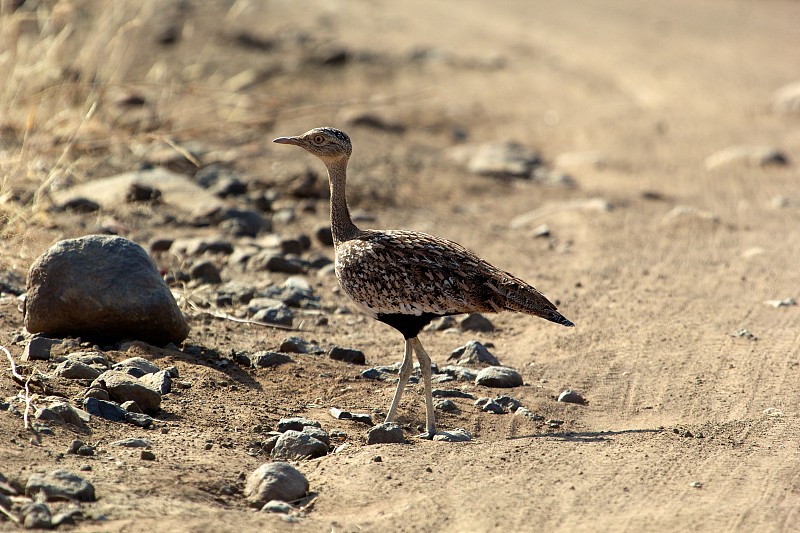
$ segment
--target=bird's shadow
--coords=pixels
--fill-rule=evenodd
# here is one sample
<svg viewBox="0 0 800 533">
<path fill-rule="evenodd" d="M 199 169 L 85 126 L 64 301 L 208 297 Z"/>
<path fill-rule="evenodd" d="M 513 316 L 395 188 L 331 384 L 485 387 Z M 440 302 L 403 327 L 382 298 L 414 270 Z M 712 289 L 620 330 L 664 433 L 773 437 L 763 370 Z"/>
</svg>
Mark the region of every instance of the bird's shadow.
<svg viewBox="0 0 800 533">
<path fill-rule="evenodd" d="M 614 436 L 628 434 L 654 434 L 663 433 L 665 429 L 627 429 L 611 431 L 563 432 L 534 433 L 522 435 L 510 436 L 506 438 L 509 440 L 530 439 L 543 438 L 552 438 L 569 442 L 603 442 L 612 440 Z"/>
</svg>

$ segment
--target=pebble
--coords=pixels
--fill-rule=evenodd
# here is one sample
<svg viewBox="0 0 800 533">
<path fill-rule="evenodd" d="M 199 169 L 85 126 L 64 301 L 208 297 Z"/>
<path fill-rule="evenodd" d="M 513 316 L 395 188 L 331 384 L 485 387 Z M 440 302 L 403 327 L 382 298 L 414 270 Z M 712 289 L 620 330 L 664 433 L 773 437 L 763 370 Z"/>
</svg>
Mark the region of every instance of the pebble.
<svg viewBox="0 0 800 533">
<path fill-rule="evenodd" d="M 221 274 L 219 269 L 212 261 L 202 261 L 192 266 L 189 272 L 190 278 L 204 284 L 218 284 L 222 282 Z"/>
<path fill-rule="evenodd" d="M 51 404 L 47 409 L 57 414 L 65 423 L 76 427 L 82 430 L 89 430 L 88 424 L 91 418 L 90 413 L 72 406 L 72 405 L 64 401 L 59 401 Z"/>
<path fill-rule="evenodd" d="M 147 374 L 151 374 L 160 371 L 159 367 L 150 361 L 142 357 L 131 357 L 113 365 L 112 366 L 112 370 L 116 370 L 130 375 L 136 378 L 139 378 Z"/>
<path fill-rule="evenodd" d="M 537 225 L 541 224 L 541 219 L 559 212 L 572 211 L 605 212 L 612 211 L 612 204 L 605 199 L 598 197 L 593 198 L 582 198 L 552 202 L 541 207 L 514 217 L 509 224 L 510 228 L 515 229 L 521 229 L 535 224 Z"/>
<path fill-rule="evenodd" d="M 391 422 L 378 424 L 367 431 L 366 439 L 367 445 L 390 443 L 405 443 L 406 441 L 400 426 Z"/>
<path fill-rule="evenodd" d="M 319 243 L 325 246 L 333 246 L 333 239 L 331 227 L 330 225 L 323 225 L 317 227 L 314 231 L 314 235 Z"/>
<path fill-rule="evenodd" d="M 57 336 L 84 336 L 108 339 L 135 338 L 159 345 L 182 342 L 188 335 L 189 326 L 150 256 L 137 244 L 121 237 L 101 235 L 91 235 L 83 237 L 59 241 L 33 262 L 28 274 L 24 323 L 27 330 Z"/>
<path fill-rule="evenodd" d="M 134 182 L 130 184 L 125 192 L 124 202 L 128 203 L 143 202 L 157 202 L 161 200 L 162 192 L 158 188 L 148 185 Z"/>
<path fill-rule="evenodd" d="M 171 392 L 172 378 L 170 374 L 165 370 L 159 370 L 159 371 L 151 374 L 147 374 L 139 378 L 139 381 L 149 388 L 153 390 L 161 395 L 166 394 Z"/>
<path fill-rule="evenodd" d="M 84 393 L 84 398 L 94 398 L 98 400 L 109 401 L 110 397 L 109 393 L 105 389 L 98 387 L 89 387 Z"/>
<path fill-rule="evenodd" d="M 460 390 L 454 389 L 435 389 L 431 392 L 433 397 L 450 398 L 456 398 L 475 399 L 475 396 L 469 393 Z"/>
<path fill-rule="evenodd" d="M 91 385 L 105 388 L 109 393 L 112 399 L 121 403 L 130 400 L 136 402 L 143 411 L 147 413 L 155 411 L 159 408 L 161 401 L 161 395 L 158 391 L 154 390 L 139 380 L 125 373 L 114 370 L 108 370 L 99 376 Z"/>
<path fill-rule="evenodd" d="M 491 321 L 481 314 L 479 313 L 472 313 L 465 317 L 459 321 L 459 327 L 462 331 L 466 331 L 489 332 L 494 331 L 495 328 Z"/>
<path fill-rule="evenodd" d="M 69 379 L 94 379 L 100 375 L 101 371 L 91 366 L 77 361 L 65 360 L 56 367 L 53 374 L 54 376 Z"/>
<path fill-rule="evenodd" d="M 322 442 L 329 448 L 330 446 L 330 436 L 327 431 L 326 431 L 321 428 L 313 426 L 304 426 L 301 432 L 310 436 Z"/>
<path fill-rule="evenodd" d="M 786 113 L 800 113 L 800 81 L 796 81 L 779 88 L 775 93 L 773 103 L 774 109 L 779 112 Z"/>
<path fill-rule="evenodd" d="M 310 342 L 298 337 L 291 336 L 283 339 L 278 349 L 279 352 L 287 353 L 310 354 L 321 354 L 325 352 L 313 341 Z"/>
<path fill-rule="evenodd" d="M 451 329 L 457 327 L 457 322 L 455 318 L 451 316 L 444 316 L 436 319 L 432 321 L 425 327 L 425 331 L 442 331 Z"/>
<path fill-rule="evenodd" d="M 314 294 L 313 289 L 305 277 L 295 276 L 291 276 L 279 287 L 272 287 L 263 292 L 265 297 L 279 300 L 288 306 L 298 308 L 304 308 L 319 309 L 320 297 Z"/>
<path fill-rule="evenodd" d="M 128 401 L 124 402 L 120 405 L 125 411 L 135 413 L 142 413 L 141 409 L 136 402 L 132 401 Z"/>
<path fill-rule="evenodd" d="M 39 335 L 34 335 L 24 349 L 22 357 L 22 361 L 43 360 L 50 360 L 51 350 L 53 346 L 61 342 L 58 340 Z"/>
<path fill-rule="evenodd" d="M 515 412 L 523 405 L 520 401 L 512 397 L 506 395 L 495 397 L 494 401 L 506 408 L 510 412 Z"/>
<path fill-rule="evenodd" d="M 320 422 L 315 420 L 309 419 L 302 417 L 292 417 L 290 418 L 286 418 L 280 419 L 277 425 L 277 431 L 282 433 L 289 430 L 301 431 L 308 426 L 320 428 L 321 426 Z"/>
<path fill-rule="evenodd" d="M 796 306 L 797 304 L 796 300 L 792 297 L 788 297 L 781 300 L 770 300 L 763 302 L 767 305 L 777 308 L 781 307 L 785 307 Z"/>
<path fill-rule="evenodd" d="M 282 254 L 269 250 L 263 250 L 251 256 L 247 263 L 247 269 L 255 271 L 266 271 L 282 273 L 295 274 L 303 272 L 304 268 L 301 262 L 291 260 Z"/>
<path fill-rule="evenodd" d="M 307 495 L 309 488 L 308 482 L 304 475 L 288 463 L 282 462 L 272 462 L 263 464 L 248 476 L 244 491 L 244 495 L 252 507 L 260 508 L 272 500 L 287 501 L 291 502 L 302 498 Z"/>
<path fill-rule="evenodd" d="M 478 375 L 476 371 L 473 370 L 466 367 L 454 365 L 448 365 L 442 368 L 442 372 L 447 374 L 453 377 L 458 380 L 465 381 L 474 381 Z"/>
<path fill-rule="evenodd" d="M 452 351 L 447 360 L 457 359 L 457 365 L 478 364 L 486 364 L 494 366 L 499 366 L 499 361 L 489 351 L 489 350 L 478 341 L 472 340 L 466 344 Z"/>
<path fill-rule="evenodd" d="M 282 353 L 267 351 L 261 351 L 253 354 L 249 359 L 251 365 L 255 368 L 266 368 L 273 367 L 290 362 L 293 360 L 288 356 Z"/>
<path fill-rule="evenodd" d="M 677 205 L 663 216 L 663 222 L 677 222 L 683 220 L 693 220 L 709 222 L 715 224 L 720 221 L 720 217 L 715 213 L 697 208 L 692 206 Z"/>
<path fill-rule="evenodd" d="M 481 409 L 482 411 L 497 414 L 505 414 L 506 412 L 505 408 L 494 400 L 487 397 L 483 397 L 475 401 L 475 405 Z"/>
<path fill-rule="evenodd" d="M 287 459 L 310 458 L 320 457 L 328 454 L 328 446 L 323 442 L 311 435 L 301 431 L 291 430 L 287 430 L 278 438 L 270 455 L 275 459 Z"/>
<path fill-rule="evenodd" d="M 252 319 L 255 321 L 291 327 L 293 323 L 294 314 L 290 308 L 284 304 L 280 302 L 269 307 L 263 308 L 257 311 L 252 315 Z"/>
<path fill-rule="evenodd" d="M 544 417 L 536 414 L 524 407 L 518 407 L 514 413 L 515 416 L 524 416 L 529 419 L 533 421 L 542 421 L 546 419 Z"/>
<path fill-rule="evenodd" d="M 567 389 L 561 393 L 558 397 L 558 402 L 572 403 L 577 404 L 584 405 L 588 402 L 578 393 L 570 389 Z"/>
<path fill-rule="evenodd" d="M 265 504 L 261 509 L 262 512 L 276 513 L 281 514 L 287 514 L 295 509 L 294 507 L 288 503 L 278 500 L 271 500 Z"/>
<path fill-rule="evenodd" d="M 477 146 L 468 147 L 470 156 L 467 165 L 468 171 L 479 175 L 497 178 L 529 178 L 534 168 L 540 164 L 541 160 L 538 152 L 515 142 L 502 142 L 500 143 L 488 143 Z"/>
<path fill-rule="evenodd" d="M 156 457 L 155 453 L 150 450 L 145 449 L 140 451 L 140 460 L 155 461 Z"/>
<path fill-rule="evenodd" d="M 73 525 L 76 523 L 76 519 L 80 519 L 84 518 L 82 509 L 76 506 L 72 506 L 59 512 L 52 516 L 51 525 L 53 528 L 57 528 L 62 525 Z"/>
<path fill-rule="evenodd" d="M 507 367 L 495 366 L 491 366 L 483 369 L 478 373 L 475 379 L 475 384 L 491 387 L 504 388 L 510 388 L 523 385 L 523 380 L 521 375 L 515 370 Z"/>
<path fill-rule="evenodd" d="M 42 503 L 27 503 L 20 508 L 20 512 L 23 517 L 23 525 L 25 529 L 51 529 L 52 525 L 52 519 L 50 510 L 46 504 Z"/>
<path fill-rule="evenodd" d="M 733 165 L 758 166 L 762 167 L 770 165 L 783 166 L 788 165 L 788 159 L 786 155 L 778 149 L 773 147 L 757 146 L 731 146 L 717 152 L 707 157 L 705 161 L 705 166 L 707 170 L 713 170 L 719 168 L 729 167 Z"/>
<path fill-rule="evenodd" d="M 365 364 L 366 362 L 365 354 L 359 350 L 334 346 L 328 351 L 328 356 L 332 359 L 354 364 Z"/>
<path fill-rule="evenodd" d="M 149 428 L 153 422 L 153 418 L 146 414 L 133 412 L 126 412 L 125 417 L 125 421 L 129 423 L 138 427 L 145 428 Z"/>
<path fill-rule="evenodd" d="M 433 441 L 454 442 L 468 442 L 472 440 L 472 436 L 467 430 L 459 428 L 452 430 L 442 431 L 433 436 Z"/>
<path fill-rule="evenodd" d="M 25 489 L 26 495 L 33 497 L 43 497 L 44 501 L 63 500 L 95 501 L 95 488 L 91 483 L 73 473 L 62 470 L 55 470 L 43 474 L 35 473 L 28 478 Z"/>
<path fill-rule="evenodd" d="M 371 416 L 369 414 L 361 413 L 354 413 L 347 411 L 341 410 L 337 408 L 331 408 L 329 412 L 334 418 L 342 420 L 351 420 L 357 422 L 364 423 L 370 426 L 374 425 L 373 424 Z"/>
<path fill-rule="evenodd" d="M 114 422 L 126 421 L 126 416 L 128 413 L 117 404 L 113 402 L 101 400 L 93 397 L 88 397 L 84 399 L 84 409 L 92 415 Z"/>
<path fill-rule="evenodd" d="M 111 445 L 132 448 L 143 448 L 152 446 L 152 442 L 148 439 L 140 438 L 127 438 L 118 440 L 111 443 Z"/>
<path fill-rule="evenodd" d="M 458 408 L 452 400 L 448 399 L 443 399 L 435 402 L 435 408 L 445 412 L 454 412 L 458 410 Z"/>
<path fill-rule="evenodd" d="M 243 210 L 232 208 L 224 208 L 215 218 L 219 219 L 218 223 L 221 229 L 234 236 L 239 237 L 256 237 L 261 231 L 268 232 L 272 230 L 272 226 L 269 220 L 264 218 L 261 214 L 253 210 Z"/>
</svg>

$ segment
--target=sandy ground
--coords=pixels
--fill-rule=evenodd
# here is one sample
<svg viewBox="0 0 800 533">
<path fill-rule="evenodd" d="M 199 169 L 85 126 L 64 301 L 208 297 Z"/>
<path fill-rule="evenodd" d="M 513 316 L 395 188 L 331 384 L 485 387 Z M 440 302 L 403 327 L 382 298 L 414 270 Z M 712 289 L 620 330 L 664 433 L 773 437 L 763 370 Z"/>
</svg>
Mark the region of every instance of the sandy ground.
<svg viewBox="0 0 800 533">
<path fill-rule="evenodd" d="M 3 187 L 29 203 L 7 200 L 1 270 L 23 276 L 33 259 L 58 239 L 86 234 L 109 216 L 125 224 L 128 237 L 146 245 L 155 236 L 208 234 L 215 228 L 159 227 L 148 217 L 125 211 L 84 215 L 45 211 L 47 189 L 136 168 L 149 148 L 163 145 L 163 137 L 223 152 L 244 180 L 280 183 L 298 169 L 322 169 L 309 155 L 269 141 L 325 124 L 348 130 L 355 146 L 349 188 L 354 209 L 373 215 L 372 227 L 419 229 L 455 240 L 540 288 L 578 327 L 569 330 L 524 315 L 496 314 L 494 333 L 424 333 L 422 339 L 435 361 L 443 365 L 449 352 L 470 339 L 494 343 L 493 354 L 522 373 L 526 384 L 510 393 L 537 414 L 566 421 L 558 430 L 510 415 L 485 414 L 463 399 L 458 413 L 439 415 L 442 429 L 467 428 L 476 440 L 461 444 L 411 440 L 410 445 L 364 445 L 364 426 L 328 417 L 329 407 L 385 412 L 394 384 L 358 379 L 361 368 L 309 355 L 272 370 L 221 369 L 210 359 L 173 353 L 154 359 L 161 366 L 175 365 L 194 386 L 167 397 L 159 426 L 151 431 L 95 420 L 88 440 L 105 452 L 93 458 L 57 457 L 75 436 L 64 427 L 36 440 L 12 414 L 0 413 L 0 472 L 23 482 L 31 472 L 89 465 L 100 501 L 86 505 L 87 515 L 106 517 L 77 527 L 82 531 L 800 531 L 800 361 L 797 306 L 775 307 L 763 303 L 798 295 L 800 116 L 774 110 L 774 91 L 800 78 L 800 3 L 787 0 L 682 0 L 666 3 L 636 1 L 358 2 L 189 2 L 189 10 L 74 2 L 23 20 L 16 38 L 6 13 L 3 37 L 20 43 L 14 81 L 23 89 L 3 92 Z M 326 429 L 345 431 L 348 449 L 298 465 L 315 495 L 297 524 L 250 510 L 234 487 L 266 458 L 247 455 L 255 424 L 271 425 L 287 414 L 318 418 Z M 574 177 L 574 189 L 471 175 L 449 156 L 454 146 L 511 139 L 539 150 L 548 164 Z M 402 354 L 402 337 L 384 325 L 353 315 L 330 314 L 327 327 L 304 321 L 299 336 L 364 350 L 370 365 L 398 362 Z M 226 353 L 275 348 L 287 332 L 192 315 L 189 344 Z M 154 115 L 126 121 L 104 105 L 78 128 L 93 99 L 128 89 L 146 95 Z M 739 160 L 707 169 L 706 157 L 736 145 L 775 147 L 788 157 L 788 165 L 758 165 Z M 19 360 L 23 346 L 11 343 L 23 325 L 15 298 L 0 299 L 1 340 Z M 401 421 L 410 436 L 425 425 L 421 387 L 412 385 L 401 403 Z M 137 452 L 110 448 L 107 443 L 129 435 L 152 438 L 157 461 L 140 461 Z M 319 201 L 317 210 L 275 230 L 288 236 L 310 231 L 326 219 L 327 202 Z M 310 277 L 327 310 L 347 304 L 332 277 Z M 69 67 L 83 75 L 75 86 L 57 84 L 47 69 L 25 68 L 34 65 Z M 401 132 L 351 125 L 352 117 L 368 113 L 406 128 Z M 253 284 L 284 276 L 225 269 L 222 277 Z M 182 30 L 172 46 L 156 43 L 166 16 Z M 609 211 L 552 206 L 598 197 L 612 205 Z M 577 390 L 590 402 L 583 407 L 554 400 L 567 387 Z M 0 378 L 1 396 L 15 396 L 18 388 L 6 371 Z M 514 217 L 545 207 L 528 225 L 512 226 Z M 344 64 L 318 65 L 339 49 L 349 53 Z M 551 239 L 534 238 L 533 228 L 546 222 Z M 87 89 L 90 72 L 102 83 L 100 94 Z M 60 394 L 77 398 L 83 389 L 61 385 Z M 505 392 L 467 385 L 476 396 Z M 58 31 L 70 25 L 75 31 L 61 43 Z M 731 335 L 744 327 L 758 340 Z"/>
</svg>

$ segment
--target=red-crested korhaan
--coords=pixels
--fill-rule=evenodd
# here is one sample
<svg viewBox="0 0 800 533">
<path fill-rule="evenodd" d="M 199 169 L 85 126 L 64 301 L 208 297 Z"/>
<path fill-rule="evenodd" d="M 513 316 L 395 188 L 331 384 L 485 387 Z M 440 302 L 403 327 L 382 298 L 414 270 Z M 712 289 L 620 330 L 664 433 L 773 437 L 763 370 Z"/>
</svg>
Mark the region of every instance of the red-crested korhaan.
<svg viewBox="0 0 800 533">
<path fill-rule="evenodd" d="M 273 142 L 298 146 L 321 159 L 327 168 L 330 187 L 330 219 L 335 251 L 335 273 L 342 288 L 364 313 L 398 330 L 405 338 L 404 356 L 399 374 L 399 381 L 385 421 L 390 422 L 395 419 L 400 398 L 412 371 L 412 351 L 416 352 L 423 378 L 426 407 L 426 432 L 423 437 L 432 438 L 436 432 L 431 386 L 431 360 L 418 338 L 418 333 L 436 317 L 476 312 L 497 312 L 508 310 L 534 315 L 565 326 L 575 325 L 558 312 L 556 306 L 532 286 L 509 273 L 495 267 L 455 242 L 416 231 L 359 229 L 351 219 L 345 195 L 347 164 L 353 150 L 350 139 L 343 131 L 329 127 L 319 127 L 297 136 L 276 138 Z"/>
</svg>

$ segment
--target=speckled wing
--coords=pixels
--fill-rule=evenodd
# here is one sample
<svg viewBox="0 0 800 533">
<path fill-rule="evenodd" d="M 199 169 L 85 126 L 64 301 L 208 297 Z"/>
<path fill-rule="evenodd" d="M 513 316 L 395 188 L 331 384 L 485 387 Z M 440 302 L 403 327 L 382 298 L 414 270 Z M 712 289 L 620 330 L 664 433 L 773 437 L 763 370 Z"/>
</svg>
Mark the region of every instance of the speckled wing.
<svg viewBox="0 0 800 533">
<path fill-rule="evenodd" d="M 457 243 L 426 234 L 409 231 L 384 231 L 366 230 L 354 239 L 339 244 L 336 251 L 336 273 L 342 287 L 364 311 L 374 316 L 380 314 L 415 314 L 430 313 L 440 315 L 473 312 L 492 312 L 511 309 L 538 315 L 551 320 L 563 317 L 555 311 L 555 306 L 535 289 L 521 280 L 494 267 Z"/>
</svg>

